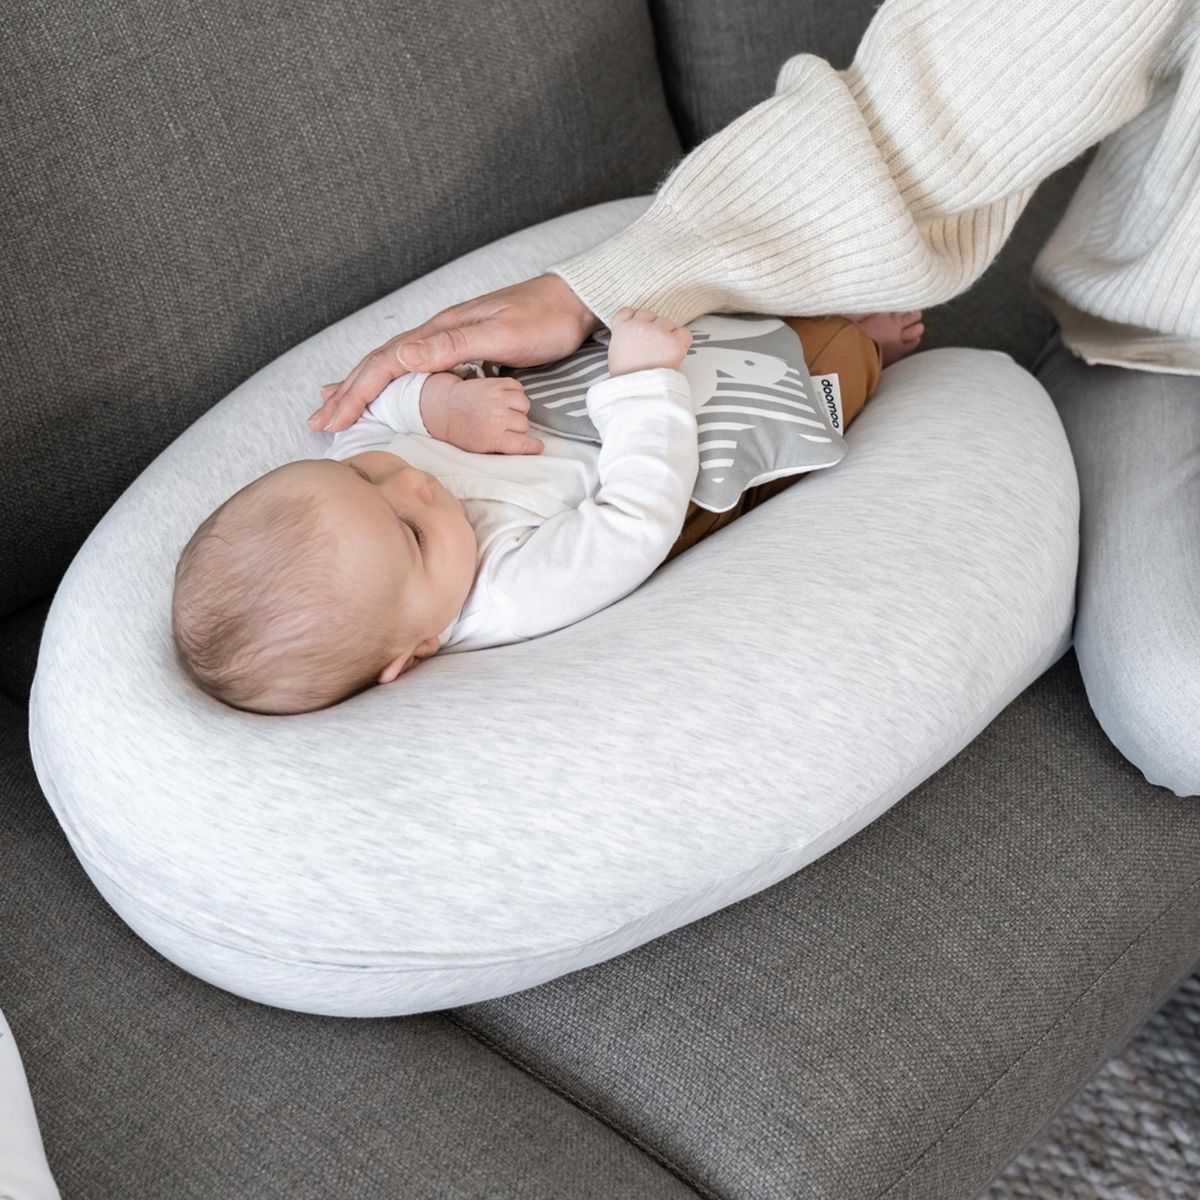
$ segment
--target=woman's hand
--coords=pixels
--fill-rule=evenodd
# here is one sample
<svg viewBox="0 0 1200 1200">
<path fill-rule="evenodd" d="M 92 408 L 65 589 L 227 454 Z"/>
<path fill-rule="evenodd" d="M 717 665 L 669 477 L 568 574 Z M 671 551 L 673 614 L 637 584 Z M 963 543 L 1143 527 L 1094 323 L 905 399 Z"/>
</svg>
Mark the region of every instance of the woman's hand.
<svg viewBox="0 0 1200 1200">
<path fill-rule="evenodd" d="M 349 428 L 392 380 L 411 371 L 441 372 L 470 360 L 485 359 L 511 366 L 533 366 L 555 361 L 575 351 L 602 324 L 559 275 L 546 273 L 444 309 L 418 327 L 401 332 L 368 354 L 343 381 L 322 387 L 323 405 L 307 419 L 312 430 L 335 433 Z"/>
</svg>

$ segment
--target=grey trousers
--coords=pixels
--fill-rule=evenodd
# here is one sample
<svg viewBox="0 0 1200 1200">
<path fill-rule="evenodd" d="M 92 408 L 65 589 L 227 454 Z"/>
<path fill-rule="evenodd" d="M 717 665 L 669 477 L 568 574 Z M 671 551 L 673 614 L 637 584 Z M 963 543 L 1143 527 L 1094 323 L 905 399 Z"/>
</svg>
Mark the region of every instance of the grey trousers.
<svg viewBox="0 0 1200 1200">
<path fill-rule="evenodd" d="M 1078 472 L 1081 513 L 1074 646 L 1091 707 L 1112 744 L 1151 782 L 1182 796 L 1200 795 L 1200 377 L 1088 364 L 1064 346 L 1056 330 L 1033 365 L 1033 372 L 1053 399 L 1068 436 Z"/>
</svg>

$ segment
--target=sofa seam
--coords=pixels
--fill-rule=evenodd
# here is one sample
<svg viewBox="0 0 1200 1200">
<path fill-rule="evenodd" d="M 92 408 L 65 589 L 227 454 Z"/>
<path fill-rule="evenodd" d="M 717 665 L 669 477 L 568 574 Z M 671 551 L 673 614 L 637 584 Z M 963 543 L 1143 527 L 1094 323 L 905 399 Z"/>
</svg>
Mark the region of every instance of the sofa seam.
<svg viewBox="0 0 1200 1200">
<path fill-rule="evenodd" d="M 482 1044 L 518 1069 L 570 1103 L 594 1118 L 653 1159 L 706 1200 L 723 1200 L 721 1195 L 695 1179 L 682 1167 L 665 1154 L 581 1097 L 574 1095 L 563 1086 L 485 1033 L 475 1028 L 449 1010 L 441 1014 L 459 1029 Z"/>
<path fill-rule="evenodd" d="M 875 1200 L 888 1200 L 896 1190 L 958 1127 L 994 1090 L 1035 1051 L 1075 1012 L 1086 999 L 1117 967 L 1133 948 L 1143 943 L 1148 933 L 1158 924 L 1181 907 L 1185 901 L 1200 885 L 1200 874 L 1167 905 L 1137 932 L 1125 947 L 1075 999 L 1046 1030 L 1027 1046 L 1025 1050 L 964 1109 L 947 1128 L 914 1159 L 894 1181 L 876 1195 Z"/>
</svg>

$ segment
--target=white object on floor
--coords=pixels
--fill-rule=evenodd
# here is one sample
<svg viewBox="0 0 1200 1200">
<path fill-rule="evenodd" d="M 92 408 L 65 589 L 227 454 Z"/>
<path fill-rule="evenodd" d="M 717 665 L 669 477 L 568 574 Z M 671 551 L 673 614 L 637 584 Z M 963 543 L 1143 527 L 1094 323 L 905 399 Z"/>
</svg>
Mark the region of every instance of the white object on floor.
<svg viewBox="0 0 1200 1200">
<path fill-rule="evenodd" d="M 44 1151 L 38 1124 L 22 1063 L 11 1029 L 0 1010 L 0 1200 L 60 1200 L 60 1194 L 51 1174 Z"/>
</svg>

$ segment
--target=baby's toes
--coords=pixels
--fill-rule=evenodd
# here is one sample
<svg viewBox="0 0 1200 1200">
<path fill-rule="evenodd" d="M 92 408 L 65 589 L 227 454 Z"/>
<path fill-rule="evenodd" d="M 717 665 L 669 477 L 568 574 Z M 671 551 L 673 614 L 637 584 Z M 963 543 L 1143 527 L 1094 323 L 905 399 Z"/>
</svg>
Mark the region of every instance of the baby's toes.
<svg viewBox="0 0 1200 1200">
<path fill-rule="evenodd" d="M 923 323 L 917 323 L 906 328 L 902 333 L 902 341 L 907 342 L 914 342 L 919 340 L 924 333 L 925 327 Z"/>
</svg>

